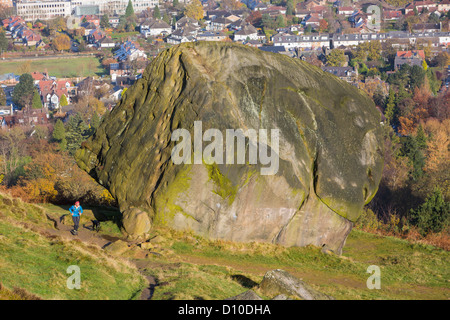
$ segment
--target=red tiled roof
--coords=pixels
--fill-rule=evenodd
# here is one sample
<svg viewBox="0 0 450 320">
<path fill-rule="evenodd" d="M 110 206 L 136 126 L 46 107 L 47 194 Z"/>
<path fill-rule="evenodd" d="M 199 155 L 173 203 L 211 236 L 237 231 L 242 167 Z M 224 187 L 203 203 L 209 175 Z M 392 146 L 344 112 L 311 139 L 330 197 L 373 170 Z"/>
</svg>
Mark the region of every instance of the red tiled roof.
<svg viewBox="0 0 450 320">
<path fill-rule="evenodd" d="M 397 51 L 397 57 L 405 58 L 409 58 L 413 57 L 414 54 L 418 54 L 422 59 L 426 59 L 425 58 L 424 50 L 413 50 L 409 51 Z"/>
</svg>

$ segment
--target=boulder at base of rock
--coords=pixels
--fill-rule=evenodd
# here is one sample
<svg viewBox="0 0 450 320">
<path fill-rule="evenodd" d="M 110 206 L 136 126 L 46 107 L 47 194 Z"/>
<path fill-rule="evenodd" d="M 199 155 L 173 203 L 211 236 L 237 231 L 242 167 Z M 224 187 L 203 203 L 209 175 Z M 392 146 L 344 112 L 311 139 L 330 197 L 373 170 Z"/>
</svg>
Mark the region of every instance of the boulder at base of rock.
<svg viewBox="0 0 450 320">
<path fill-rule="evenodd" d="M 132 208 L 127 210 L 123 214 L 123 226 L 127 234 L 136 237 L 143 236 L 149 232 L 151 228 L 151 223 L 147 213 L 137 208 Z"/>
<path fill-rule="evenodd" d="M 263 300 L 262 298 L 257 295 L 254 291 L 250 290 L 247 291 L 242 293 L 236 296 L 225 299 L 226 300 Z"/>
<path fill-rule="evenodd" d="M 129 247 L 127 243 L 121 240 L 118 240 L 113 243 L 109 245 L 104 249 L 111 254 L 120 255 L 124 253 L 128 250 L 129 250 Z"/>
<path fill-rule="evenodd" d="M 260 288 L 263 293 L 268 296 L 276 296 L 280 294 L 285 294 L 290 296 L 294 296 L 304 300 L 334 300 L 334 298 L 319 292 L 311 287 L 309 285 L 293 276 L 284 270 L 276 269 L 266 273 L 260 285 Z"/>
</svg>

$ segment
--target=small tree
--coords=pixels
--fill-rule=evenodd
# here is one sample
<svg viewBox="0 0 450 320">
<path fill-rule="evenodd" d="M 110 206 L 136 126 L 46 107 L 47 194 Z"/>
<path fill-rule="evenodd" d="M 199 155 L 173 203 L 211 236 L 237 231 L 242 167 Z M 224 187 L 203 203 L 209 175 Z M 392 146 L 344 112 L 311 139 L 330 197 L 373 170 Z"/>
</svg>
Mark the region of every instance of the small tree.
<svg viewBox="0 0 450 320">
<path fill-rule="evenodd" d="M 35 109 L 41 109 L 42 107 L 42 103 L 41 98 L 37 90 L 35 88 L 32 100 L 32 108 Z"/>
<path fill-rule="evenodd" d="M 92 135 L 97 129 L 100 124 L 100 117 L 99 117 L 97 112 L 94 112 L 90 120 L 90 134 Z"/>
<path fill-rule="evenodd" d="M 157 19 L 161 19 L 161 15 L 160 10 L 158 6 L 159 5 L 156 5 L 153 12 L 153 18 Z"/>
<path fill-rule="evenodd" d="M 60 34 L 53 40 L 52 44 L 54 48 L 58 51 L 69 50 L 71 46 L 70 38 L 65 34 Z"/>
<path fill-rule="evenodd" d="M 163 16 L 162 20 L 166 22 L 166 23 L 170 25 L 171 21 L 170 22 L 170 18 L 166 12 Z"/>
<path fill-rule="evenodd" d="M 68 101 L 66 96 L 63 94 L 62 93 L 60 100 L 60 106 L 63 107 L 68 105 Z"/>
<path fill-rule="evenodd" d="M 6 51 L 8 47 L 8 41 L 6 37 L 5 32 L 0 32 L 0 51 Z"/>
<path fill-rule="evenodd" d="M 104 14 L 101 18 L 100 22 L 100 26 L 103 28 L 109 28 L 110 26 L 109 20 L 109 16 L 106 14 Z"/>
<path fill-rule="evenodd" d="M 65 150 L 67 146 L 66 134 L 65 129 L 63 122 L 59 119 L 58 119 L 55 124 L 53 131 L 52 137 L 54 141 L 58 143 L 61 150 Z"/>
<path fill-rule="evenodd" d="M 440 232 L 446 228 L 449 224 L 450 208 L 450 202 L 445 201 L 443 197 L 442 192 L 438 187 L 434 191 L 419 208 L 411 210 L 410 220 L 412 224 L 418 227 L 420 232 L 424 236 L 432 232 Z"/>
<path fill-rule="evenodd" d="M 0 106 L 2 106 L 6 105 L 6 95 L 3 89 L 3 88 L 0 87 Z"/>
</svg>

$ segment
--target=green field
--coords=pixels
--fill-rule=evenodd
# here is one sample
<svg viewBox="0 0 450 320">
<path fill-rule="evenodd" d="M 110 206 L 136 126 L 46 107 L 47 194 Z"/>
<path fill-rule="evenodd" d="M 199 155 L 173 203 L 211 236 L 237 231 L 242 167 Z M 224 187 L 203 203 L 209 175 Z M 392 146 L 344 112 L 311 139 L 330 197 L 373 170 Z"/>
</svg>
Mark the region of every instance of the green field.
<svg viewBox="0 0 450 320">
<path fill-rule="evenodd" d="M 133 31 L 132 32 L 128 32 L 114 33 L 116 32 L 111 33 L 111 38 L 116 40 L 119 39 L 131 37 L 135 37 L 139 35 L 139 32 Z"/>
<path fill-rule="evenodd" d="M 30 62 L 30 72 L 48 72 L 50 76 L 54 76 L 58 78 L 81 77 L 100 75 L 105 74 L 105 71 L 102 67 L 98 58 L 94 57 L 75 57 L 73 58 L 43 59 L 44 58 L 24 61 L 0 61 L 0 74 L 11 73 L 15 73 L 16 75 L 20 75 L 21 65 Z"/>
</svg>

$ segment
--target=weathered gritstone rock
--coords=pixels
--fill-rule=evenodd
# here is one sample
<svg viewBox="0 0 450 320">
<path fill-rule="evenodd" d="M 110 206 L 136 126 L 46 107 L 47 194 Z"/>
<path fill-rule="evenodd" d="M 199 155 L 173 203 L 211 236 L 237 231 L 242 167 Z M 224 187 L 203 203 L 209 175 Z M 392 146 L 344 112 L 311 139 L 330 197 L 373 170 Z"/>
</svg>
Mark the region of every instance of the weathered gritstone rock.
<svg viewBox="0 0 450 320">
<path fill-rule="evenodd" d="M 178 229 L 191 230 L 203 236 L 238 241 L 262 241 L 301 246 L 310 244 L 327 247 L 339 253 L 352 226 L 362 208 L 376 194 L 382 170 L 382 145 L 380 137 L 380 116 L 372 101 L 357 89 L 332 75 L 302 61 L 236 44 L 224 43 L 198 42 L 179 45 L 162 52 L 147 68 L 142 77 L 124 95 L 121 101 L 104 120 L 94 136 L 90 138 L 76 154 L 78 165 L 88 172 L 116 198 L 123 213 L 125 230 L 130 234 L 147 232 L 151 224 L 163 224 Z M 246 165 L 195 164 L 175 165 L 171 159 L 172 148 L 179 143 L 171 140 L 171 133 L 178 128 L 187 129 L 194 141 L 194 121 L 202 121 L 203 132 L 211 128 L 219 129 L 225 138 L 225 129 L 279 130 L 279 169 L 276 175 L 261 175 L 262 164 L 249 164 L 248 155 Z M 276 147 L 269 141 L 269 150 L 275 153 Z M 246 137 L 246 149 L 252 145 Z M 135 227 L 131 221 L 139 221 L 139 227 Z M 211 142 L 203 142 L 204 148 Z M 142 216 L 144 211 L 149 219 Z"/>
<path fill-rule="evenodd" d="M 263 293 L 268 296 L 276 296 L 282 294 L 286 294 L 290 296 L 297 297 L 303 300 L 334 300 L 334 298 L 319 292 L 311 287 L 309 285 L 293 276 L 287 272 L 283 270 L 278 269 L 276 270 L 272 270 L 267 272 L 264 277 L 260 285 L 260 288 Z"/>
</svg>

